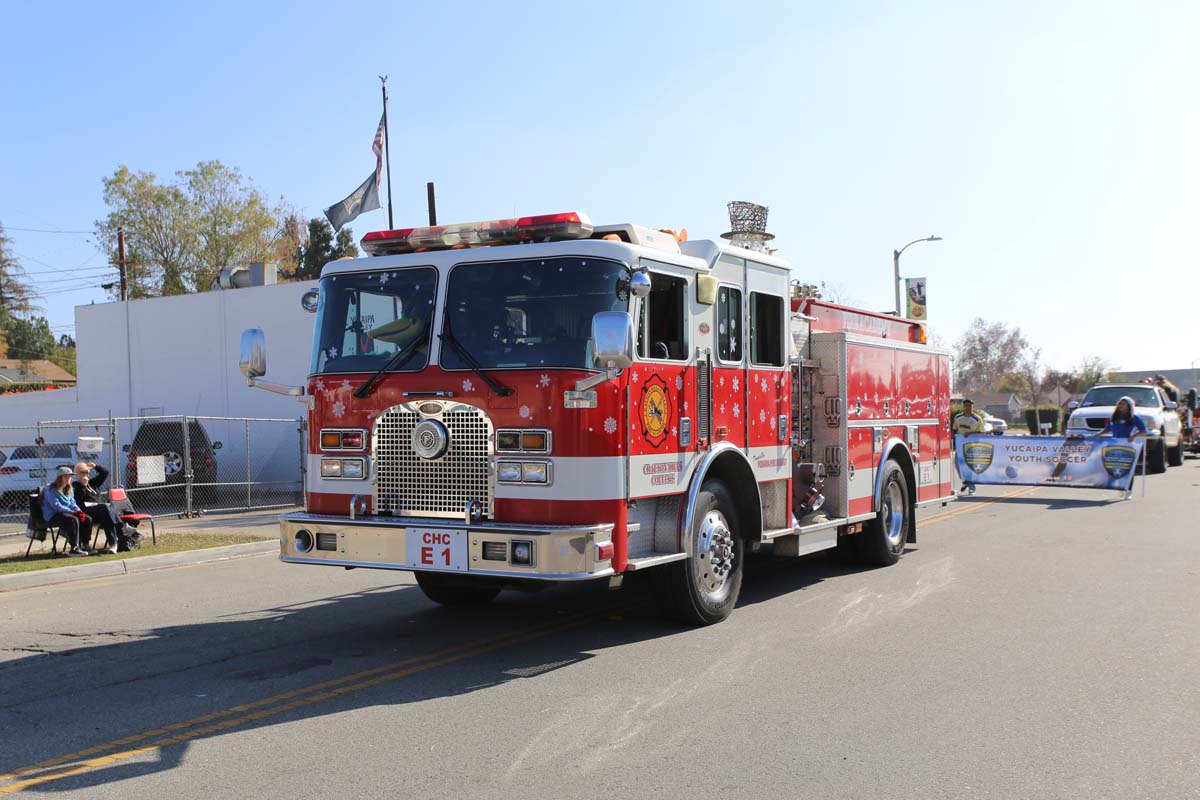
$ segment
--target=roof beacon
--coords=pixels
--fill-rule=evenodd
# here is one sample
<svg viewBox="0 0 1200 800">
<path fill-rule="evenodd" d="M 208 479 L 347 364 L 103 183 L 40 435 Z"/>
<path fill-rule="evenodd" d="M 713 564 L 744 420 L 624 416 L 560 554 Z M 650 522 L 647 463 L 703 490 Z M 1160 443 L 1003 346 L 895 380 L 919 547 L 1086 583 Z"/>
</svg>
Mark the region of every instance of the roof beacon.
<svg viewBox="0 0 1200 800">
<path fill-rule="evenodd" d="M 389 255 L 434 250 L 588 238 L 592 235 L 594 227 L 586 214 L 579 212 L 563 213 L 449 225 L 370 232 L 362 238 L 363 249 L 370 255 Z"/>
</svg>

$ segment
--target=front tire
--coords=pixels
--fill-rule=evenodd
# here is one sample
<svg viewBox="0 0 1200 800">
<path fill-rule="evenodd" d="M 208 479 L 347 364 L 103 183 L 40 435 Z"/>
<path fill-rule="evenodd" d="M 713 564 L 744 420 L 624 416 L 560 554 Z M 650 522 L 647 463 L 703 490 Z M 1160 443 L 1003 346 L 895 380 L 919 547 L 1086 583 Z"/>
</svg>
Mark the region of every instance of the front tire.
<svg viewBox="0 0 1200 800">
<path fill-rule="evenodd" d="M 667 612 L 682 623 L 693 625 L 709 625 L 724 621 L 732 612 L 740 593 L 745 555 L 744 544 L 734 502 L 726 486 L 718 481 L 704 483 L 698 497 L 692 529 L 685 533 L 690 539 L 691 557 L 659 568 L 656 574 L 660 596 Z"/>
<path fill-rule="evenodd" d="M 1161 474 L 1166 472 L 1166 449 L 1164 440 L 1160 439 L 1147 441 L 1146 449 L 1147 471 L 1150 474 Z"/>
<path fill-rule="evenodd" d="M 499 593 L 500 589 L 481 586 L 474 586 L 459 582 L 455 582 L 443 574 L 424 572 L 415 573 L 418 585 L 427 598 L 442 605 L 450 607 L 465 607 L 485 605 L 493 600 Z"/>
<path fill-rule="evenodd" d="M 903 551 L 911 522 L 912 507 L 910 500 L 910 491 L 903 471 L 895 461 L 889 459 L 885 464 L 881 484 L 881 496 L 879 512 L 861 533 L 854 535 L 859 559 L 863 563 L 880 566 L 890 566 L 898 561 Z"/>
</svg>

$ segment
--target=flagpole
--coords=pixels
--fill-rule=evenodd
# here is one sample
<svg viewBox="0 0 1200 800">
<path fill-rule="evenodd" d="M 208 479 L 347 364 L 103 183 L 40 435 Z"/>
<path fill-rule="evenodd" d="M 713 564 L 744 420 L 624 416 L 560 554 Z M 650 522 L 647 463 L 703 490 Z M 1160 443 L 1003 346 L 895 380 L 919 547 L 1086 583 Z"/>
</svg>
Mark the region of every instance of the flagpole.
<svg viewBox="0 0 1200 800">
<path fill-rule="evenodd" d="M 387 174 L 388 220 L 389 229 L 394 228 L 392 198 L 392 181 L 390 171 L 390 131 L 387 120 L 387 112 L 388 98 L 386 86 L 387 76 L 379 76 L 382 84 L 384 135 L 385 162 Z"/>
</svg>

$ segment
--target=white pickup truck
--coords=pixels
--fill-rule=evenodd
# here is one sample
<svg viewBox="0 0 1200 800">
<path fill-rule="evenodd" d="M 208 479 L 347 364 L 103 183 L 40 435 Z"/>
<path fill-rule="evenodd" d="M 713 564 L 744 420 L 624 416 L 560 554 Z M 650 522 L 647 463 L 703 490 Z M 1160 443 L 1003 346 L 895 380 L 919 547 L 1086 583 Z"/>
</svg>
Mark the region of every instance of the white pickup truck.
<svg viewBox="0 0 1200 800">
<path fill-rule="evenodd" d="M 1106 426 L 1119 399 L 1124 396 L 1132 398 L 1135 404 L 1135 412 L 1145 424 L 1148 438 L 1146 447 L 1147 471 L 1151 473 L 1164 473 L 1168 466 L 1178 466 L 1183 463 L 1182 424 L 1177 404 L 1169 399 L 1160 387 L 1144 383 L 1128 384 L 1105 384 L 1094 386 L 1077 406 L 1072 404 L 1073 409 L 1067 423 L 1067 435 L 1095 435 Z"/>
</svg>

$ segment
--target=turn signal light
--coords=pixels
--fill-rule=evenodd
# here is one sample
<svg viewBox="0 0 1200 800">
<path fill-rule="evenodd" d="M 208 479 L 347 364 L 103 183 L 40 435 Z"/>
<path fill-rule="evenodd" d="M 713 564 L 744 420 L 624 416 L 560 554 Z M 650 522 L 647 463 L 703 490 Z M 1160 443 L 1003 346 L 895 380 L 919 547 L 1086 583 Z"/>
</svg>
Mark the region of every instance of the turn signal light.
<svg viewBox="0 0 1200 800">
<path fill-rule="evenodd" d="M 612 542 L 600 542 L 595 544 L 596 552 L 596 561 L 602 561 L 612 559 L 615 553 L 615 549 Z"/>
<path fill-rule="evenodd" d="M 541 431 L 535 432 L 523 432 L 521 435 L 521 449 L 526 452 L 548 452 L 548 437 L 546 432 Z"/>
</svg>

